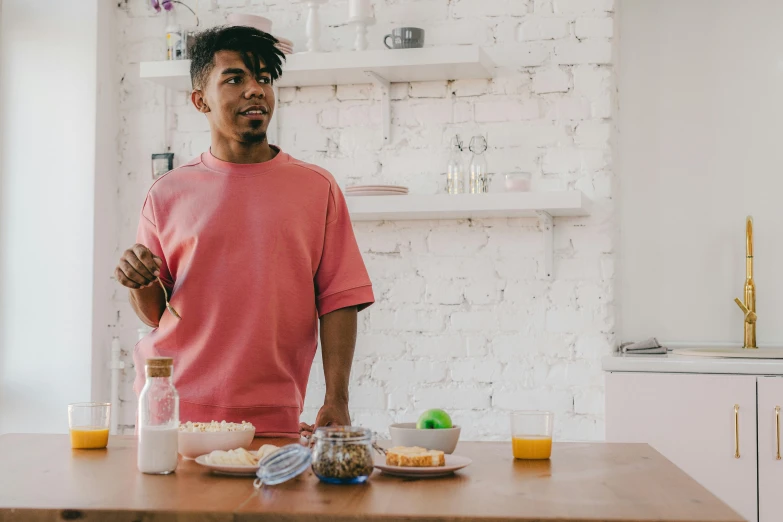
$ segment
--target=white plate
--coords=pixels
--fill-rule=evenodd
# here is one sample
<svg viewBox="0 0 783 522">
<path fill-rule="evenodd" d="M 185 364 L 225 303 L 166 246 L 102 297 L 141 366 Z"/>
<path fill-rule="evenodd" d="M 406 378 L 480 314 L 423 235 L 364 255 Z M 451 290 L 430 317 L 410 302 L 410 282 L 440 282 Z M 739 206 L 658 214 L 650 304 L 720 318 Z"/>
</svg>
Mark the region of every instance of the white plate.
<svg viewBox="0 0 783 522">
<path fill-rule="evenodd" d="M 195 462 L 210 469 L 215 473 L 236 476 L 255 476 L 259 466 L 215 465 L 207 463 L 207 459 L 208 455 L 201 455 L 195 459 Z"/>
<path fill-rule="evenodd" d="M 408 191 L 408 187 L 401 186 L 381 185 L 356 185 L 352 186 L 346 187 L 346 191 L 359 190 L 363 190 L 376 189 Z"/>
<path fill-rule="evenodd" d="M 407 195 L 407 193 L 392 191 L 353 191 L 352 192 L 348 192 L 344 195 L 349 196 L 402 196 Z"/>
<path fill-rule="evenodd" d="M 431 478 L 447 476 L 452 474 L 456 471 L 466 467 L 472 463 L 471 459 L 467 457 L 456 455 L 445 455 L 445 466 L 441 467 L 409 467 L 389 466 L 385 464 L 385 456 L 377 456 L 375 459 L 375 467 L 387 474 L 401 477 L 414 478 Z"/>
</svg>

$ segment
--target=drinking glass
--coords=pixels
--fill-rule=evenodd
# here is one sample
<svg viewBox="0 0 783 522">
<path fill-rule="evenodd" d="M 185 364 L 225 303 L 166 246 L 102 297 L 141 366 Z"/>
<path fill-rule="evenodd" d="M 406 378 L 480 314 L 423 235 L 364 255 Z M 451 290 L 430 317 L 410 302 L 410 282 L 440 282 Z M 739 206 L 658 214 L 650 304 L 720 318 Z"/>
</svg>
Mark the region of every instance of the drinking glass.
<svg viewBox="0 0 783 522">
<path fill-rule="evenodd" d="M 107 446 L 109 435 L 111 403 L 89 403 L 76 403 L 68 405 L 68 415 L 72 449 L 101 449 Z"/>
<path fill-rule="evenodd" d="M 547 411 L 518 411 L 511 414 L 511 423 L 512 445 L 513 454 L 516 459 L 537 460 L 549 459 L 551 455 L 554 413 Z"/>
</svg>

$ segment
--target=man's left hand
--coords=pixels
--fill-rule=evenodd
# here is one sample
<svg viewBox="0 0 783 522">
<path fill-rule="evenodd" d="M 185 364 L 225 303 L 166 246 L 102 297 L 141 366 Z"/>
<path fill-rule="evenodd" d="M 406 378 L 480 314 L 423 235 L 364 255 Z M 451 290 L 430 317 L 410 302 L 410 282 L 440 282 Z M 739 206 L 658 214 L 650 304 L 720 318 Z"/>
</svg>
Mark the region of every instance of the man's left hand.
<svg viewBox="0 0 783 522">
<path fill-rule="evenodd" d="M 326 426 L 349 426 L 351 423 L 347 402 L 339 401 L 328 401 L 320 408 L 314 427 L 305 423 L 300 423 L 300 435 L 309 437 L 316 428 Z"/>
</svg>

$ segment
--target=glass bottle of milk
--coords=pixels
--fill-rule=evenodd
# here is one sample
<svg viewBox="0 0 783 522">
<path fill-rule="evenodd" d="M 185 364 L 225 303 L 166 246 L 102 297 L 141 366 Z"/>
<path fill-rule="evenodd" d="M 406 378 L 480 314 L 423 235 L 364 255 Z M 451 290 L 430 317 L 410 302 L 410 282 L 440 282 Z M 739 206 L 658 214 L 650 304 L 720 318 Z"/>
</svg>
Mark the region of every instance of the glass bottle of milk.
<svg viewBox="0 0 783 522">
<path fill-rule="evenodd" d="M 138 470 L 144 473 L 165 475 L 173 472 L 177 468 L 178 456 L 179 398 L 172 381 L 173 367 L 173 359 L 162 357 L 146 359 L 146 383 L 139 396 L 138 425 Z"/>
</svg>

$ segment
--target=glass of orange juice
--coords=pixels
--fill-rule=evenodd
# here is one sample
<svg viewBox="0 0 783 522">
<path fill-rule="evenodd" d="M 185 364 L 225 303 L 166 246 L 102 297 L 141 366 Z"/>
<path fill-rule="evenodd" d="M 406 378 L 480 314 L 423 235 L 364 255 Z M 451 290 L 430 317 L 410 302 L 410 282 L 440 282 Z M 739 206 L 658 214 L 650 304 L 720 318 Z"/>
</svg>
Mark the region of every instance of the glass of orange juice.
<svg viewBox="0 0 783 522">
<path fill-rule="evenodd" d="M 511 414 L 512 448 L 515 459 L 538 460 L 550 459 L 551 454 L 554 413 L 547 411 L 518 411 Z"/>
<path fill-rule="evenodd" d="M 71 443 L 73 449 L 101 449 L 107 446 L 109 435 L 110 413 L 111 403 L 75 403 L 68 405 L 68 412 Z"/>
</svg>

